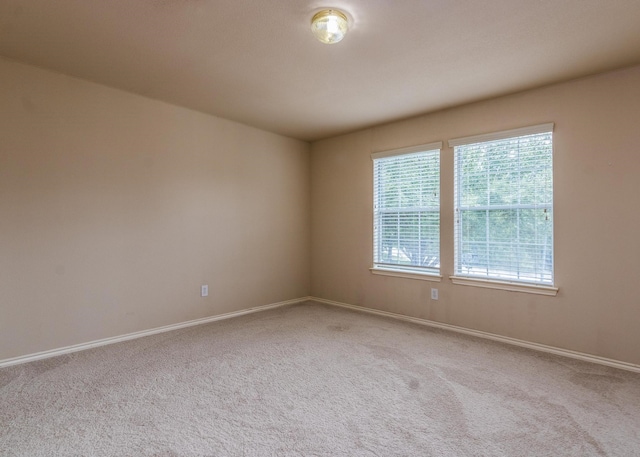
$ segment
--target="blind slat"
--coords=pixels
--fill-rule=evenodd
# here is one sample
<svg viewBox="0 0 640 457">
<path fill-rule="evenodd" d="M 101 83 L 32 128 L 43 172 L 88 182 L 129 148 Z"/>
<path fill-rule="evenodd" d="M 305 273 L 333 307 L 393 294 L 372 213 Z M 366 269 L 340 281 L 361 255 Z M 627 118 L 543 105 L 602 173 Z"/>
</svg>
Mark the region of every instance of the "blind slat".
<svg viewBox="0 0 640 457">
<path fill-rule="evenodd" d="M 440 144 L 436 144 L 437 149 L 421 150 L 414 147 L 380 153 L 372 154 L 374 162 L 374 266 L 390 266 L 420 269 L 432 272 L 439 269 L 440 261 L 439 233 L 440 229 Z"/>
<path fill-rule="evenodd" d="M 502 280 L 518 281 L 548 285 L 553 284 L 553 217 L 552 124 L 517 130 L 522 136 L 505 138 L 505 132 L 454 140 L 454 170 L 455 228 L 454 267 L 456 275 Z M 484 137 L 487 141 L 479 142 Z"/>
</svg>

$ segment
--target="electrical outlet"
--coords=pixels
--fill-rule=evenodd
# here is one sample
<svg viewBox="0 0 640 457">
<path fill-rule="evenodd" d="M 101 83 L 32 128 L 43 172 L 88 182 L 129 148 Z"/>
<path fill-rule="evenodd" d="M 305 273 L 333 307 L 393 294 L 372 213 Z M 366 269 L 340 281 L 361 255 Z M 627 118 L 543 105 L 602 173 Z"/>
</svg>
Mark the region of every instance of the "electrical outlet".
<svg viewBox="0 0 640 457">
<path fill-rule="evenodd" d="M 208 285 L 202 285 L 201 288 L 201 297 L 207 297 L 208 295 Z"/>
<path fill-rule="evenodd" d="M 438 300 L 439 298 L 438 289 L 436 288 L 432 288 L 431 291 L 431 299 L 434 300 Z"/>
</svg>

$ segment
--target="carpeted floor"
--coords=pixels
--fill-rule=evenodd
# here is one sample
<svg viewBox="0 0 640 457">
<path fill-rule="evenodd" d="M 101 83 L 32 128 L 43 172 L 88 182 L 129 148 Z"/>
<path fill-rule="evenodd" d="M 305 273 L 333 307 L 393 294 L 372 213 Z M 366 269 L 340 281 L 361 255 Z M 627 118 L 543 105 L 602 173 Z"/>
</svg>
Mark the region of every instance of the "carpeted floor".
<svg viewBox="0 0 640 457">
<path fill-rule="evenodd" d="M 0 370 L 0 455 L 5 456 L 551 456 L 640 456 L 640 375 L 352 311 L 307 303 L 158 335 Z"/>
</svg>

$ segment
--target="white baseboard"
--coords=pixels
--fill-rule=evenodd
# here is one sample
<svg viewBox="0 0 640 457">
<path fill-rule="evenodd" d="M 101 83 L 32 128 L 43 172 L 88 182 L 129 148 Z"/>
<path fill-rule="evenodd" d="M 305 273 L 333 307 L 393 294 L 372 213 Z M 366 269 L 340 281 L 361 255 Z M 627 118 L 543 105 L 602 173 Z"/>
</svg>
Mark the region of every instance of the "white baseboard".
<svg viewBox="0 0 640 457">
<path fill-rule="evenodd" d="M 62 355 L 116 343 L 179 329 L 232 318 L 307 301 L 311 301 L 409 322 L 487 339 L 530 349 L 612 367 L 640 373 L 640 365 L 633 364 L 579 352 L 568 350 L 485 332 L 413 317 L 315 297 L 309 296 L 232 312 L 160 327 L 60 348 L 12 358 L 0 360 L 0 368 Z"/>
<path fill-rule="evenodd" d="M 179 323 L 131 333 L 60 348 L 12 358 L 0 360 L 0 368 L 34 361 L 80 351 L 130 340 L 184 328 L 227 319 L 240 316 L 303 302 L 310 299 L 310 296 L 276 303 L 264 305 L 233 312 L 193 320 Z"/>
<path fill-rule="evenodd" d="M 640 373 L 640 365 L 633 364 L 579 352 L 531 342 L 466 328 L 408 316 L 339 302 L 313 297 L 308 297 L 309 300 L 325 304 L 396 319 L 473 336 L 548 353 L 598 364 L 616 368 Z"/>
</svg>

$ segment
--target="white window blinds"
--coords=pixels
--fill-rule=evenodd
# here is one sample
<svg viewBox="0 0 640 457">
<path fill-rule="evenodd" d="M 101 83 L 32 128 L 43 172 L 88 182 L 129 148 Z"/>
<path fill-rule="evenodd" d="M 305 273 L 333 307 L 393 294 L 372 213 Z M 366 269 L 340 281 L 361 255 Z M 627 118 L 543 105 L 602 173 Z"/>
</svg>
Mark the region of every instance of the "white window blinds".
<svg viewBox="0 0 640 457">
<path fill-rule="evenodd" d="M 538 126 L 486 135 L 451 140 L 449 144 L 454 147 L 454 180 L 455 226 L 454 268 L 456 276 L 461 276 L 546 285 L 553 285 L 553 154 L 552 139 L 553 123 Z"/>
<path fill-rule="evenodd" d="M 441 142 L 432 144 L 372 154 L 374 165 L 374 268 L 394 269 L 435 274 L 439 274 L 440 266 L 440 156 Z"/>
</svg>

